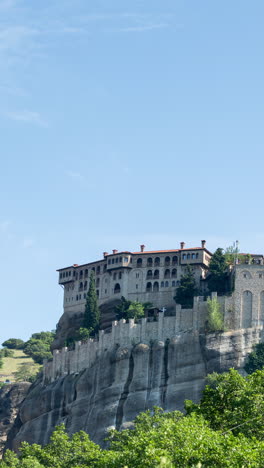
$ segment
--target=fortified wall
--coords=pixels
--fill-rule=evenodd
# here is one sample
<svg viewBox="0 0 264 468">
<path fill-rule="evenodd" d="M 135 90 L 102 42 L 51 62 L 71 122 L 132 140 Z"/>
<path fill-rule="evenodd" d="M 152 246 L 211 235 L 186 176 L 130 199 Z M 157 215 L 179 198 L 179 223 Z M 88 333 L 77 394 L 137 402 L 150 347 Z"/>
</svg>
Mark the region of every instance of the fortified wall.
<svg viewBox="0 0 264 468">
<path fill-rule="evenodd" d="M 195 297 L 193 309 L 183 309 L 180 305 L 176 305 L 174 316 L 164 316 L 163 312 L 159 313 L 157 320 L 144 318 L 135 323 L 134 319 L 130 319 L 128 323 L 124 320 L 112 322 L 112 328 L 108 334 L 102 330 L 99 333 L 99 339 L 90 339 L 85 342 L 76 342 L 74 350 L 70 350 L 66 347 L 53 351 L 53 360 L 45 363 L 44 370 L 43 383 L 47 383 L 69 374 L 75 374 L 92 366 L 98 358 L 111 349 L 139 344 L 149 344 L 155 341 L 160 341 L 164 342 L 184 332 L 204 332 L 206 328 L 207 312 L 207 304 L 203 297 Z M 264 265 L 237 265 L 235 271 L 235 289 L 231 296 L 218 297 L 224 316 L 226 330 L 236 330 L 263 326 L 264 322 Z M 216 293 L 212 293 L 212 297 L 217 296 Z"/>
</svg>

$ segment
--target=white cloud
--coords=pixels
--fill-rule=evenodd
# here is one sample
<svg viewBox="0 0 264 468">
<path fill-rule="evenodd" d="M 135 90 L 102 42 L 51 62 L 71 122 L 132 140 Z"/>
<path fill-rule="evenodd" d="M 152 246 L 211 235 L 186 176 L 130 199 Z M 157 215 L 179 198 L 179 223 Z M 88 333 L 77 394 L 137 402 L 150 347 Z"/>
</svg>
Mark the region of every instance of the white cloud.
<svg viewBox="0 0 264 468">
<path fill-rule="evenodd" d="M 17 121 L 34 124 L 43 127 L 47 127 L 47 122 L 44 121 L 38 112 L 31 111 L 27 110 L 23 110 L 21 111 L 7 112 L 6 116 L 11 119 Z"/>
</svg>

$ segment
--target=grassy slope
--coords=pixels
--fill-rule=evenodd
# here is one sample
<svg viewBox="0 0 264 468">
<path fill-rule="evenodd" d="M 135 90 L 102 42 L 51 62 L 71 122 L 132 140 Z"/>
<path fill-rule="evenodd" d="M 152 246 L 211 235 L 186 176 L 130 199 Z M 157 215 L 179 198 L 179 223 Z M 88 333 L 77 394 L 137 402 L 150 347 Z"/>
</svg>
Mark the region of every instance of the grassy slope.
<svg viewBox="0 0 264 468">
<path fill-rule="evenodd" d="M 0 382 L 4 382 L 7 378 L 13 382 L 15 380 L 13 375 L 14 374 L 12 373 L 17 371 L 19 366 L 20 365 L 24 363 L 34 363 L 32 359 L 28 356 L 25 355 L 22 350 L 14 350 L 14 357 L 7 358 L 3 358 L 3 362 L 4 364 L 2 368 L 0 370 Z M 36 368 L 36 371 L 39 367 L 39 365 L 35 364 Z"/>
</svg>

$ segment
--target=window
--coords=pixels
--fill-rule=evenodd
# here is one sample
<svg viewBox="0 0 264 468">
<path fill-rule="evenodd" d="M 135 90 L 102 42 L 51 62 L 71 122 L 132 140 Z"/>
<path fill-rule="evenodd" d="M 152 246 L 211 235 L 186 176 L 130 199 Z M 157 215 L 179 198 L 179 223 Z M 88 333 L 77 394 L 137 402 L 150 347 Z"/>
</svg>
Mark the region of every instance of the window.
<svg viewBox="0 0 264 468">
<path fill-rule="evenodd" d="M 80 270 L 79 276 L 81 280 L 82 276 L 83 278 L 83 270 Z"/>
<path fill-rule="evenodd" d="M 88 290 L 87 289 L 88 284 L 86 280 L 84 283 L 84 290 Z"/>
<path fill-rule="evenodd" d="M 92 270 L 95 274 L 95 267 L 93 267 Z"/>
<path fill-rule="evenodd" d="M 119 279 L 123 278 L 122 277 L 122 273 L 120 271 L 119 273 Z"/>
<path fill-rule="evenodd" d="M 83 296 L 84 299 L 86 299 L 86 293 L 84 293 Z"/>
<path fill-rule="evenodd" d="M 196 259 L 198 259 L 199 255 L 199 253 L 196 253 Z"/>
<path fill-rule="evenodd" d="M 154 282 L 153 287 L 153 292 L 158 292 L 159 290 L 159 283 L 158 282 Z"/>
<path fill-rule="evenodd" d="M 136 278 L 139 278 L 139 273 L 136 273 Z"/>
<path fill-rule="evenodd" d="M 160 258 L 158 257 L 156 257 L 154 261 L 154 266 L 160 266 Z"/>
<path fill-rule="evenodd" d="M 158 279 L 159 277 L 159 270 L 155 270 L 154 273 L 154 278 Z"/>
<path fill-rule="evenodd" d="M 170 264 L 170 257 L 168 256 L 166 257 L 165 258 L 165 266 L 169 266 Z"/>
<path fill-rule="evenodd" d="M 99 287 L 100 283 L 100 278 L 97 278 L 96 281 L 96 287 Z"/>
<path fill-rule="evenodd" d="M 152 270 L 148 270 L 147 273 L 147 279 L 150 278 L 152 278 Z"/>
<path fill-rule="evenodd" d="M 178 257 L 177 256 L 173 256 L 172 261 L 172 265 L 177 265 L 178 263 Z"/>
<path fill-rule="evenodd" d="M 120 264 L 122 261 L 122 257 L 120 257 L 119 260 Z"/>
<path fill-rule="evenodd" d="M 172 281 L 172 287 L 175 287 L 176 286 L 176 282 L 174 281 Z"/>
<path fill-rule="evenodd" d="M 146 292 L 151 292 L 152 290 L 152 283 L 150 282 L 148 282 L 146 286 Z"/>
<path fill-rule="evenodd" d="M 148 258 L 147 261 L 147 265 L 148 267 L 152 267 L 153 263 L 153 259 L 152 258 Z"/>
<path fill-rule="evenodd" d="M 80 282 L 79 287 L 79 291 L 82 291 L 83 289 L 83 284 L 84 283 Z"/>
<path fill-rule="evenodd" d="M 116 283 L 115 287 L 114 288 L 114 294 L 119 294 L 121 292 L 121 288 L 119 283 Z"/>
<path fill-rule="evenodd" d="M 177 270 L 175 267 L 173 270 L 172 268 L 171 276 L 172 278 L 176 278 L 177 276 Z"/>
<path fill-rule="evenodd" d="M 184 259 L 182 260 L 186 260 L 186 254 L 183 254 L 182 258 Z"/>
<path fill-rule="evenodd" d="M 108 264 L 111 264 L 111 259 L 108 259 Z"/>
<path fill-rule="evenodd" d="M 124 260 L 125 263 L 128 263 L 128 257 L 125 257 Z"/>
<path fill-rule="evenodd" d="M 196 254 L 194 253 L 191 254 L 193 260 L 194 259 L 196 258 Z"/>
<path fill-rule="evenodd" d="M 107 289 L 104 290 L 105 294 L 107 294 Z"/>
<path fill-rule="evenodd" d="M 190 254 L 188 252 L 187 256 L 187 259 L 190 259 Z"/>
<path fill-rule="evenodd" d="M 170 278 L 170 270 L 168 269 L 166 269 L 164 274 L 164 278 Z"/>
<path fill-rule="evenodd" d="M 99 298 L 99 290 L 96 290 L 97 297 Z"/>
<path fill-rule="evenodd" d="M 71 275 L 71 271 L 69 271 L 69 278 Z"/>
<path fill-rule="evenodd" d="M 115 259 L 113 257 L 112 262 L 113 265 L 115 263 Z"/>
<path fill-rule="evenodd" d="M 136 284 L 136 289 L 138 289 L 138 284 Z"/>
<path fill-rule="evenodd" d="M 262 278 L 263 276 L 263 274 L 259 274 L 259 278 Z"/>
<path fill-rule="evenodd" d="M 139 258 L 137 260 L 137 267 L 142 267 L 142 260 L 143 259 Z"/>
<path fill-rule="evenodd" d="M 161 284 L 161 288 L 165 287 L 164 286 L 164 281 L 162 281 Z"/>
<path fill-rule="evenodd" d="M 66 277 L 68 277 L 68 270 L 66 273 Z"/>
<path fill-rule="evenodd" d="M 88 276 L 88 269 L 85 269 L 85 278 L 89 277 Z"/>
<path fill-rule="evenodd" d="M 113 276 L 113 280 L 116 280 L 117 274 L 118 273 L 114 273 Z"/>
<path fill-rule="evenodd" d="M 99 274 L 100 274 L 100 266 L 97 266 L 96 273 Z"/>
<path fill-rule="evenodd" d="M 115 263 L 118 263 L 119 259 L 117 257 L 115 260 Z"/>
<path fill-rule="evenodd" d="M 76 295 L 76 299 L 78 302 L 78 295 Z"/>
<path fill-rule="evenodd" d="M 62 273 L 60 273 L 60 278 L 62 278 Z"/>
<path fill-rule="evenodd" d="M 81 294 L 79 294 L 79 300 L 81 300 Z"/>
<path fill-rule="evenodd" d="M 107 267 L 106 263 L 103 268 L 103 271 L 106 272 L 107 268 Z"/>
<path fill-rule="evenodd" d="M 63 274 L 63 278 L 65 278 L 65 271 Z"/>
<path fill-rule="evenodd" d="M 165 283 L 165 287 L 169 287 L 169 282 L 167 280 Z"/>
<path fill-rule="evenodd" d="M 73 272 L 73 276 L 75 277 L 76 273 L 75 269 Z"/>
</svg>

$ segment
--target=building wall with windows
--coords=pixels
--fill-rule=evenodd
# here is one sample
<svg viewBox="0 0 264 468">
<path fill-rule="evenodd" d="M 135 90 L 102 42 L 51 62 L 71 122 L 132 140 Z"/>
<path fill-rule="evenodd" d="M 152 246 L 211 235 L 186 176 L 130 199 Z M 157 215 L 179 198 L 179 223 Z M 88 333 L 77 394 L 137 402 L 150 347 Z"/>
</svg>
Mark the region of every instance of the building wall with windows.
<svg viewBox="0 0 264 468">
<path fill-rule="evenodd" d="M 150 302 L 156 307 L 174 310 L 175 304 L 174 297 L 182 275 L 186 273 L 189 264 L 192 268 L 198 285 L 205 276 L 208 269 L 211 253 L 205 248 L 205 241 L 202 241 L 201 247 L 186 248 L 184 243 L 180 243 L 182 248 L 163 251 L 145 251 L 142 245 L 140 252 L 119 252 L 115 250 L 110 254 L 104 252 L 102 260 L 81 265 L 75 265 L 58 270 L 59 274 L 59 283 L 64 289 L 64 312 L 70 315 L 84 311 L 91 273 L 94 272 L 99 305 L 106 303 L 115 299 L 119 299 L 123 296 L 128 299 L 143 302 Z"/>
</svg>

